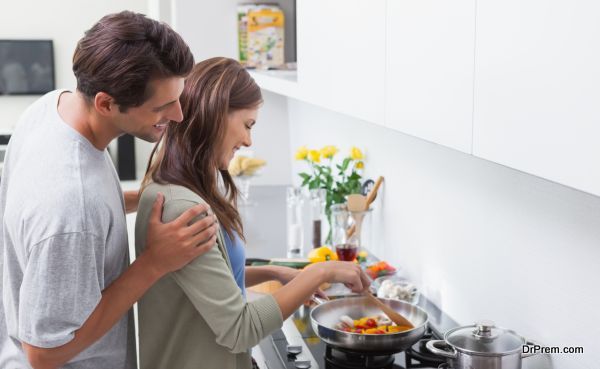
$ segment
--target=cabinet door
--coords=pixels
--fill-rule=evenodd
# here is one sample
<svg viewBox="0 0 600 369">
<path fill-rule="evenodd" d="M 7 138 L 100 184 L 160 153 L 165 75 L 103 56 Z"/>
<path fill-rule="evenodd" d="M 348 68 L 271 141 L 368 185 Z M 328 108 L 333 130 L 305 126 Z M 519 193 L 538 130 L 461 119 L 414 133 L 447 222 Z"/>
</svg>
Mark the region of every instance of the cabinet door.
<svg viewBox="0 0 600 369">
<path fill-rule="evenodd" d="M 474 126 L 474 155 L 484 158 L 588 192 L 600 195 L 600 3 L 592 0 L 478 0 L 477 27 Z"/>
<path fill-rule="evenodd" d="M 475 12 L 475 0 L 387 0 L 387 9 L 386 104 L 385 111 L 386 125 L 396 130 L 471 154 L 472 136 L 473 90 Z"/>
<path fill-rule="evenodd" d="M 298 83 L 305 100 L 332 110 L 372 122 L 383 124 L 385 48 L 385 0 L 302 0 L 297 2 L 297 43 Z"/>
</svg>

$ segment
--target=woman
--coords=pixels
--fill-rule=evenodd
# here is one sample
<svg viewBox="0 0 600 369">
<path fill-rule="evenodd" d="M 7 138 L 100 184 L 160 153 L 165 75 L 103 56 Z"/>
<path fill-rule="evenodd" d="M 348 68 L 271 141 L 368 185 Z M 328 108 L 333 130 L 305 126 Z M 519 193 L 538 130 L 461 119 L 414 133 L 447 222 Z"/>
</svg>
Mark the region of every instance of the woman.
<svg viewBox="0 0 600 369">
<path fill-rule="evenodd" d="M 251 130 L 256 121 L 258 108 L 262 101 L 260 89 L 239 63 L 231 59 L 213 58 L 198 64 L 187 79 L 180 100 L 184 117 L 183 122 L 169 124 L 152 155 L 144 182 L 136 224 L 136 251 L 141 253 L 149 223 L 160 221 L 149 217 L 157 192 L 165 196 L 162 221 L 169 221 L 196 204 L 207 202 L 213 212 L 204 216 L 215 216 L 220 225 L 217 246 L 178 271 L 167 276 L 154 285 L 139 302 L 140 342 L 140 368 L 248 368 L 252 367 L 249 349 L 273 331 L 325 282 L 345 282 L 353 291 L 360 292 L 368 287 L 368 279 L 354 263 L 332 262 L 314 264 L 299 272 L 290 273 L 288 268 L 246 269 L 245 283 L 249 285 L 275 278 L 286 284 L 274 293 L 251 302 L 246 302 L 234 278 L 233 271 L 243 269 L 243 227 L 236 206 L 237 189 L 226 169 L 236 150 L 243 146 L 251 146 Z M 224 237 L 236 243 L 228 251 Z"/>
</svg>

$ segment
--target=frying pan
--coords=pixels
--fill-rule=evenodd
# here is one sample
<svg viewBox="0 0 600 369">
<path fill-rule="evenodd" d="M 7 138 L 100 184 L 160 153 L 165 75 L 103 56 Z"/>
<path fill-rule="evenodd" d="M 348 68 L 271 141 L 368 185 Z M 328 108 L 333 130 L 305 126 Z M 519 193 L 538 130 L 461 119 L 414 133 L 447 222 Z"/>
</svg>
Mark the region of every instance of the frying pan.
<svg viewBox="0 0 600 369">
<path fill-rule="evenodd" d="M 403 332 L 384 334 L 363 334 L 347 332 L 337 329 L 341 316 L 346 315 L 354 319 L 369 316 L 374 316 L 383 314 L 377 305 L 364 296 L 357 296 L 323 302 L 319 299 L 315 299 L 319 305 L 312 310 L 310 315 L 312 328 L 321 340 L 335 347 L 365 353 L 387 355 L 406 350 L 422 338 L 425 333 L 428 320 L 428 315 L 422 308 L 403 301 L 387 299 L 379 299 L 405 317 L 413 323 L 414 328 Z"/>
</svg>

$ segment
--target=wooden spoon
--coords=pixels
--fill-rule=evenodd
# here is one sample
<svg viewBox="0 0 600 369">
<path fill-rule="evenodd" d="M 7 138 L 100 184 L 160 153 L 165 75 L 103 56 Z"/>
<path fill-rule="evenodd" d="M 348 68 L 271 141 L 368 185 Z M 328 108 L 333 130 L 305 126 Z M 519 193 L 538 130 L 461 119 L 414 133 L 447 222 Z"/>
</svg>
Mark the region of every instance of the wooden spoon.
<svg viewBox="0 0 600 369">
<path fill-rule="evenodd" d="M 366 211 L 374 200 L 377 194 L 377 192 L 384 179 L 381 175 L 376 181 L 373 188 L 372 189 L 369 193 L 367 197 L 366 205 L 364 210 Z"/>
<path fill-rule="evenodd" d="M 378 190 L 383 180 L 381 175 L 376 181 L 374 186 L 366 198 L 363 209 L 359 209 L 359 211 L 368 211 L 369 207 L 374 200 L 376 196 Z M 347 230 L 346 234 L 348 239 L 355 233 L 356 229 L 355 223 Z M 353 205 L 362 200 L 357 199 L 353 199 Z M 349 211 L 356 211 L 351 209 L 350 208 L 350 203 L 349 206 Z M 349 200 L 350 202 L 350 197 Z"/>
<path fill-rule="evenodd" d="M 399 326 L 409 327 L 411 330 L 415 326 L 407 319 L 390 307 L 371 294 L 369 291 L 364 291 L 364 295 L 378 306 L 390 319 Z"/>
<path fill-rule="evenodd" d="M 365 209 L 366 205 L 367 197 L 361 194 L 351 194 L 347 196 L 347 207 L 349 211 L 353 212 L 357 212 L 362 211 Z"/>
</svg>

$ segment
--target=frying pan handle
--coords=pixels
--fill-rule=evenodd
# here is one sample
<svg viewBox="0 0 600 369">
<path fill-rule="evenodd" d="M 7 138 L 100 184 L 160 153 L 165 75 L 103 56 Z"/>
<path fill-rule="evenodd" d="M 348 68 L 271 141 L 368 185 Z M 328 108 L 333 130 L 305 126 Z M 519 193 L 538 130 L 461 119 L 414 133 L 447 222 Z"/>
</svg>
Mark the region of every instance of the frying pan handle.
<svg viewBox="0 0 600 369">
<path fill-rule="evenodd" d="M 456 359 L 458 354 L 454 347 L 449 346 L 444 340 L 431 340 L 426 343 L 427 349 L 433 353 L 447 358 Z M 444 348 L 439 348 L 435 345 L 441 345 Z"/>
<path fill-rule="evenodd" d="M 314 302 L 316 305 L 320 305 L 326 303 L 328 300 L 322 298 L 315 295 L 313 295 L 310 300 Z"/>
</svg>

